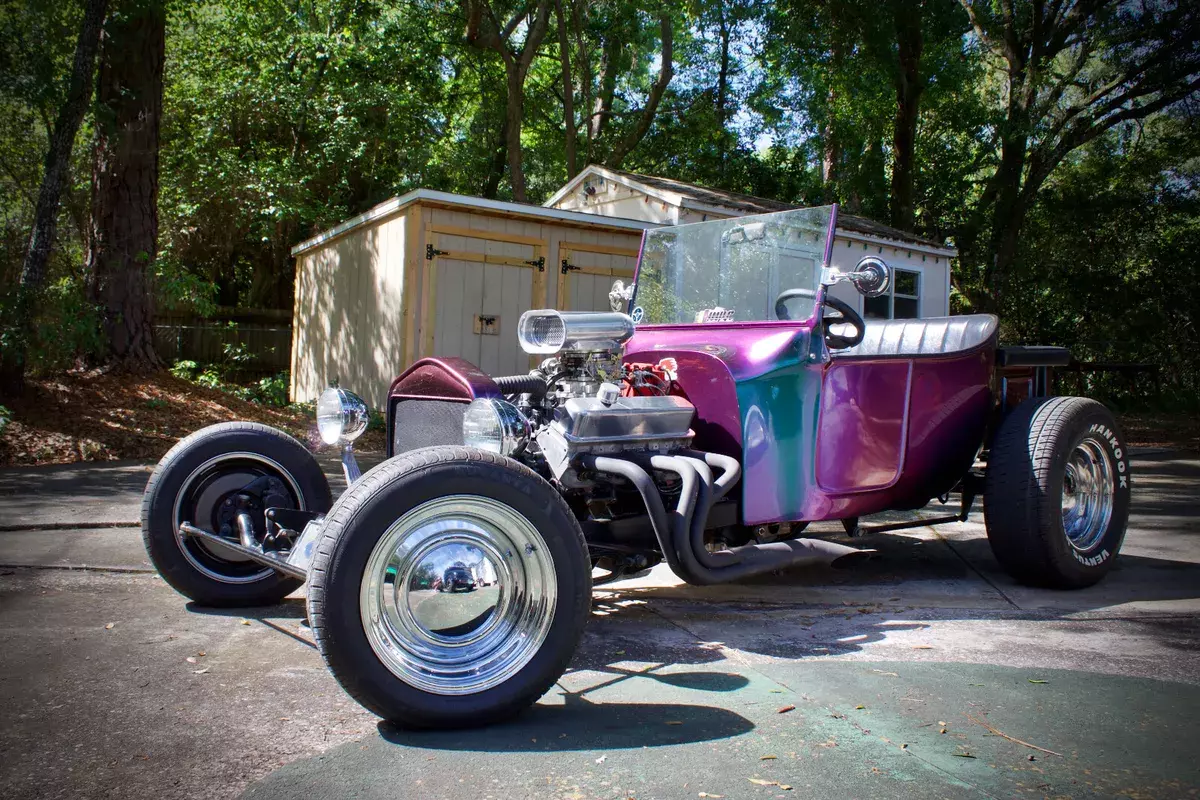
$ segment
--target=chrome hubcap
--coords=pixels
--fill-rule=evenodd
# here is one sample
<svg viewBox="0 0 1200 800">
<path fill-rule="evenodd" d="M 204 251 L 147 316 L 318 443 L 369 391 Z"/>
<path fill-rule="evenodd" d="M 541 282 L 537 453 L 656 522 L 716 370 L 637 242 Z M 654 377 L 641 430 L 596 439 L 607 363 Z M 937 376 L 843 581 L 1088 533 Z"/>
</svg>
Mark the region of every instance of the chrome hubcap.
<svg viewBox="0 0 1200 800">
<path fill-rule="evenodd" d="M 434 694 L 457 695 L 481 692 L 505 682 L 529 662 L 542 645 L 552 621 L 557 589 L 552 558 L 539 531 L 523 516 L 505 504 L 484 497 L 460 495 L 426 502 L 404 515 L 385 532 L 370 555 L 360 588 L 360 615 L 371 649 L 391 672 L 409 685 Z"/>
<path fill-rule="evenodd" d="M 1062 492 L 1062 516 L 1064 530 L 1072 546 L 1082 552 L 1090 551 L 1100 542 L 1108 528 L 1114 507 L 1113 464 L 1105 443 L 1093 437 L 1087 437 L 1074 448 L 1066 466 Z"/>
</svg>

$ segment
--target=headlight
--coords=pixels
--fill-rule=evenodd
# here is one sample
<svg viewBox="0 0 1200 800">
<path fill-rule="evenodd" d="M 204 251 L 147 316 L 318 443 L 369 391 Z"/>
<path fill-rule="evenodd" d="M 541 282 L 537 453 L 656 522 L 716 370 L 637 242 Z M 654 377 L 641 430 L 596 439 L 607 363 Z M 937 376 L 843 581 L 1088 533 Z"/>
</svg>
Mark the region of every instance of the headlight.
<svg viewBox="0 0 1200 800">
<path fill-rule="evenodd" d="M 522 413 L 512 404 L 504 400 L 489 398 L 479 398 L 470 403 L 463 417 L 463 440 L 465 445 L 507 456 L 519 454 L 528 441 L 530 433 L 529 423 Z"/>
<path fill-rule="evenodd" d="M 325 444 L 349 443 L 359 437 L 366 429 L 368 422 L 368 413 L 366 404 L 360 397 L 339 387 L 334 386 L 325 390 L 318 399 L 316 409 L 317 423 L 320 437 Z"/>
</svg>

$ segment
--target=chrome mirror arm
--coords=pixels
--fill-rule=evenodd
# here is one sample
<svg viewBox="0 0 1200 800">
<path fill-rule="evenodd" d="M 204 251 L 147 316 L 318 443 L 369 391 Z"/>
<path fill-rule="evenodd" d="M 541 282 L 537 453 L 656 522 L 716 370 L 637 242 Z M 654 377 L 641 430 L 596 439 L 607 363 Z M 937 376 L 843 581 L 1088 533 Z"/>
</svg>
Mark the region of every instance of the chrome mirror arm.
<svg viewBox="0 0 1200 800">
<path fill-rule="evenodd" d="M 841 282 L 851 282 L 861 294 L 867 297 L 876 297 L 886 293 L 891 283 L 892 273 L 890 267 L 880 259 L 872 256 L 868 256 L 859 261 L 854 271 L 847 272 L 831 267 L 825 267 L 822 271 L 822 285 L 831 286 Z"/>
</svg>

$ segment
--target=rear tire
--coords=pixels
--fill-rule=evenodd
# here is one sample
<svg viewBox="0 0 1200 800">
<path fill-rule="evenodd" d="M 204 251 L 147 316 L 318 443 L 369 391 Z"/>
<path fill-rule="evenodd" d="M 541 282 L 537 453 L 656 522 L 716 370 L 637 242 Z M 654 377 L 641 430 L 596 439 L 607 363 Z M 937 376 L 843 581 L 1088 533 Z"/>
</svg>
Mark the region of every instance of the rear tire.
<svg viewBox="0 0 1200 800">
<path fill-rule="evenodd" d="M 161 460 L 149 479 L 142 502 L 142 536 L 150 560 L 166 583 L 200 605 L 219 607 L 243 607 L 275 604 L 300 587 L 303 582 L 241 558 L 225 558 L 192 539 L 181 541 L 177 534 L 179 523 L 187 521 L 216 533 L 214 505 L 258 476 L 275 476 L 285 490 L 269 498 L 268 503 L 322 513 L 331 507 L 330 487 L 320 467 L 306 447 L 288 434 L 258 423 L 232 422 L 206 427 L 181 440 Z M 258 509 L 256 521 L 265 524 Z"/>
<path fill-rule="evenodd" d="M 1015 580 L 1029 585 L 1068 589 L 1095 585 L 1112 567 L 1124 539 L 1130 504 L 1130 469 L 1123 436 L 1111 412 L 1096 400 L 1074 397 L 1028 399 L 1005 418 L 991 446 L 985 480 L 984 509 L 988 540 L 998 561 Z"/>
<path fill-rule="evenodd" d="M 591 563 L 580 526 L 560 494 L 538 474 L 510 458 L 461 446 L 440 446 L 405 453 L 374 468 L 340 498 L 328 516 L 309 574 L 308 611 L 317 646 L 338 683 L 362 706 L 396 725 L 414 728 L 449 728 L 482 725 L 511 716 L 536 702 L 564 672 L 576 648 L 591 606 Z"/>
</svg>

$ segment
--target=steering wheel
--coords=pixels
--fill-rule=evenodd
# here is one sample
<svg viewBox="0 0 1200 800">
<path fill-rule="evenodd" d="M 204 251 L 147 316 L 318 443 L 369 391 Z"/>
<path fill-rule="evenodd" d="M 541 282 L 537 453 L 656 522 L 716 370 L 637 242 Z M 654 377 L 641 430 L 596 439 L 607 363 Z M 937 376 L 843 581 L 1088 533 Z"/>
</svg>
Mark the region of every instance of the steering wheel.
<svg viewBox="0 0 1200 800">
<path fill-rule="evenodd" d="M 822 323 L 826 344 L 829 349 L 843 349 L 855 346 L 861 342 L 865 334 L 865 324 L 862 318 L 853 307 L 841 300 L 826 294 L 824 300 L 823 316 Z M 777 296 L 774 307 L 777 320 L 791 320 L 786 304 L 788 300 L 795 298 L 815 298 L 816 291 L 805 288 L 794 288 L 783 291 Z M 854 335 L 847 336 L 831 333 L 829 325 L 848 324 L 854 328 Z M 835 311 L 837 315 L 831 316 L 824 313 L 829 310 Z"/>
<path fill-rule="evenodd" d="M 824 298 L 824 305 L 822 320 L 822 326 L 827 347 L 832 350 L 849 348 L 859 344 L 863 340 L 865 333 L 865 322 L 855 309 L 843 300 L 826 294 Z M 849 336 L 831 333 L 830 325 L 849 324 L 854 330 L 853 334 Z M 836 315 L 831 316 L 824 313 L 829 310 L 836 311 Z"/>
<path fill-rule="evenodd" d="M 791 319 L 787 306 L 787 301 L 796 298 L 803 298 L 814 299 L 816 295 L 816 291 L 805 288 L 793 288 L 781 292 L 777 297 L 774 304 L 774 309 L 777 319 L 784 321 Z"/>
</svg>

